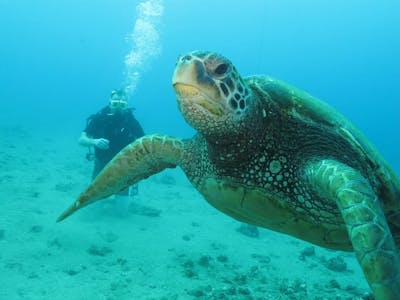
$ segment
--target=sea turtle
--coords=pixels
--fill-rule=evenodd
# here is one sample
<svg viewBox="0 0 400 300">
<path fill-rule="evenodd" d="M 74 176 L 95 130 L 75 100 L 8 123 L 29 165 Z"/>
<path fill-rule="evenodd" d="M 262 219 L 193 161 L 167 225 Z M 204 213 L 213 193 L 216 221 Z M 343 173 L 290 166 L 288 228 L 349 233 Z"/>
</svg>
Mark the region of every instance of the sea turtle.
<svg viewBox="0 0 400 300">
<path fill-rule="evenodd" d="M 168 168 L 181 167 L 194 186 L 212 206 L 238 220 L 287 234 L 327 248 L 355 252 L 357 257 L 376 299 L 400 299 L 400 267 L 396 244 L 400 244 L 400 181 L 384 160 L 363 135 L 345 118 L 333 108 L 291 85 L 267 76 L 251 76 L 242 78 L 228 59 L 216 53 L 204 51 L 195 51 L 179 57 L 173 76 L 172 83 L 177 96 L 178 106 L 186 121 L 198 132 L 193 138 L 185 140 L 163 135 L 147 135 L 124 148 L 94 180 L 78 198 L 57 220 L 61 221 L 85 205 L 107 197 L 141 180 Z"/>
</svg>

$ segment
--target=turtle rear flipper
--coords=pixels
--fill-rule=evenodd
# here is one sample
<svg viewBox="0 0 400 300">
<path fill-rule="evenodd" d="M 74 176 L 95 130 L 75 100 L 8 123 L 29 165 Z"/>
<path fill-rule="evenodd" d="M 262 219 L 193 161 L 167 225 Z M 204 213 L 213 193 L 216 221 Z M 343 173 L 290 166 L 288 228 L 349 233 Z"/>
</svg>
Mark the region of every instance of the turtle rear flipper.
<svg viewBox="0 0 400 300">
<path fill-rule="evenodd" d="M 166 168 L 174 168 L 179 164 L 181 157 L 184 143 L 181 140 L 167 136 L 155 135 L 148 135 L 137 140 L 123 149 L 107 164 L 103 170 L 93 181 L 71 206 L 58 217 L 57 222 L 62 221 L 79 209 L 93 202 L 110 196 L 130 186 L 135 183 L 152 175 L 160 172 Z"/>
<path fill-rule="evenodd" d="M 311 164 L 307 169 L 307 177 L 313 189 L 322 197 L 332 200 L 336 202 L 346 225 L 349 236 L 358 260 L 363 270 L 369 284 L 377 300 L 393 300 L 400 299 L 400 262 L 397 249 L 378 198 L 375 194 L 368 181 L 358 172 L 349 166 L 333 160 L 323 160 L 319 162 Z"/>
</svg>

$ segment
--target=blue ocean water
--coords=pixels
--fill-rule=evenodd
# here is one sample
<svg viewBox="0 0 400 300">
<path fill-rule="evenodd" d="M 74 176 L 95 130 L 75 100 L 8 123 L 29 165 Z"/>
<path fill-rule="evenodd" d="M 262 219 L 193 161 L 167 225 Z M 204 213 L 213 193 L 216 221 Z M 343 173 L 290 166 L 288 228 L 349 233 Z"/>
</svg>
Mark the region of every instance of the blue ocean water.
<svg viewBox="0 0 400 300">
<path fill-rule="evenodd" d="M 284 80 L 304 90 L 337 108 L 365 134 L 383 155 L 396 172 L 400 174 L 399 150 L 400 146 L 399 90 L 400 82 L 400 1 L 344 0 L 328 1 L 306 0 L 249 0 L 245 1 L 207 0 L 154 0 L 144 1 L 122 0 L 99 0 L 95 1 L 67 0 L 54 1 L 0 0 L 0 126 L 28 130 L 33 134 L 46 130 L 55 136 L 74 135 L 78 138 L 87 117 L 107 104 L 110 91 L 117 87 L 131 87 L 131 103 L 136 109 L 135 114 L 147 133 L 160 133 L 189 138 L 195 132 L 185 122 L 179 112 L 171 85 L 171 77 L 178 55 L 197 49 L 216 51 L 229 58 L 242 75 L 265 74 Z M 77 147 L 75 140 L 70 143 L 71 150 Z"/>
<path fill-rule="evenodd" d="M 217 51 L 231 59 L 243 75 L 262 73 L 282 79 L 303 89 L 336 107 L 360 128 L 374 143 L 396 170 L 400 171 L 400 162 L 397 156 L 399 147 L 398 89 L 400 74 L 400 29 L 398 15 L 399 1 L 347 0 L 329 1 L 301 0 L 265 1 L 260 0 L 238 1 L 197 1 L 167 0 L 160 3 L 164 11 L 154 26 L 160 37 L 157 43 L 160 53 L 152 58 L 142 57 L 148 62 L 146 71 L 140 70 L 140 79 L 134 92 L 131 103 L 137 108 L 137 116 L 144 125 L 146 132 L 157 132 L 188 136 L 192 133 L 179 114 L 171 86 L 171 75 L 178 55 L 196 49 Z M 132 32 L 138 17 L 137 7 L 140 1 L 127 0 L 71 1 L 22 1 L 0 0 L 1 63 L 0 74 L 1 86 L 0 95 L 2 119 L 35 124 L 39 121 L 50 125 L 57 123 L 60 130 L 67 125 L 79 131 L 83 127 L 85 118 L 107 102 L 110 91 L 124 81 L 125 57 L 134 47 L 126 39 Z"/>
</svg>

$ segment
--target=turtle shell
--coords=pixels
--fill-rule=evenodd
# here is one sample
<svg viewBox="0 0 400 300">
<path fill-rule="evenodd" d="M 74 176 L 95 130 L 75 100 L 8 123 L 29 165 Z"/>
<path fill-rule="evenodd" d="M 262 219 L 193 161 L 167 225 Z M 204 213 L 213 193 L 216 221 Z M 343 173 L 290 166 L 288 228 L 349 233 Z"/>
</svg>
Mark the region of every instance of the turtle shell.
<svg viewBox="0 0 400 300">
<path fill-rule="evenodd" d="M 275 105 L 279 106 L 278 110 L 290 117 L 311 124 L 317 124 L 324 127 L 327 132 L 333 130 L 341 137 L 346 140 L 353 149 L 368 165 L 364 168 L 367 172 L 368 178 L 373 188 L 379 197 L 388 219 L 389 223 L 393 222 L 400 225 L 400 216 L 397 215 L 400 209 L 400 183 L 399 179 L 381 155 L 362 133 L 340 113 L 334 108 L 301 90 L 282 81 L 266 76 L 252 76 L 246 78 L 247 83 L 255 94 L 261 99 L 265 99 L 270 102 L 272 98 Z"/>
</svg>

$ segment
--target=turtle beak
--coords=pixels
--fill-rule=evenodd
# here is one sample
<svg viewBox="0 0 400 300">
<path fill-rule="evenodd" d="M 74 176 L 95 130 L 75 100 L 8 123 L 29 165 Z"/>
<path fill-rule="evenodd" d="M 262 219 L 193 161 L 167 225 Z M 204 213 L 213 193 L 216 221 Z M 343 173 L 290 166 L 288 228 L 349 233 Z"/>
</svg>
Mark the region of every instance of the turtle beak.
<svg viewBox="0 0 400 300">
<path fill-rule="evenodd" d="M 172 79 L 172 83 L 176 92 L 178 86 L 190 86 L 197 89 L 209 99 L 216 103 L 220 103 L 221 97 L 218 89 L 214 81 L 208 74 L 206 70 L 202 61 L 194 56 L 187 54 L 179 57 L 174 72 Z"/>
<path fill-rule="evenodd" d="M 181 109 L 184 106 L 189 107 L 193 105 L 199 106 L 214 115 L 223 115 L 223 108 L 219 102 L 214 99 L 220 99 L 218 88 L 214 88 L 215 84 L 208 76 L 205 71 L 203 64 L 200 60 L 195 59 L 188 55 L 186 55 L 179 59 L 173 75 L 172 82 L 177 98 L 178 105 Z"/>
</svg>

